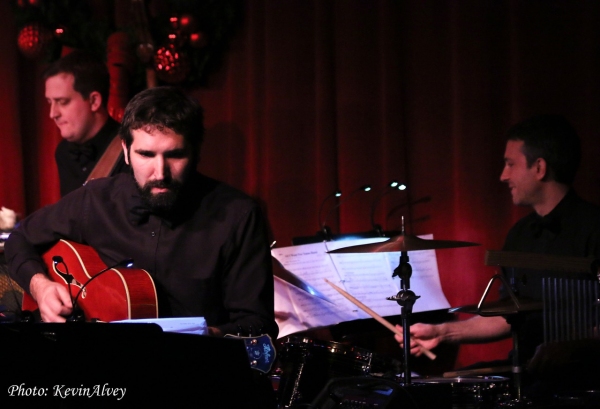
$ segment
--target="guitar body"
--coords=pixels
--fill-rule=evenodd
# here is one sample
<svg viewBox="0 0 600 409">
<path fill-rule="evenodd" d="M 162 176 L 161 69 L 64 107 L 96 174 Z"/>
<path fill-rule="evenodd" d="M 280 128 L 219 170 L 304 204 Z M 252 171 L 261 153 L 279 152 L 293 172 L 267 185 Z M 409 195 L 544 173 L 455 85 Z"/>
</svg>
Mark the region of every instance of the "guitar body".
<svg viewBox="0 0 600 409">
<path fill-rule="evenodd" d="M 158 306 L 156 290 L 153 280 L 147 271 L 141 269 L 119 268 L 112 268 L 102 273 L 87 285 L 85 284 L 97 274 L 107 268 L 95 250 L 88 246 L 64 240 L 60 240 L 42 256 L 48 268 L 48 274 L 52 280 L 69 288 L 65 272 L 73 276 L 70 288 L 73 300 L 85 285 L 75 303 L 83 310 L 86 320 L 96 319 L 106 322 L 128 319 L 151 318 L 158 318 Z M 32 311 L 39 308 L 32 297 L 24 293 L 22 309 Z M 53 256 L 62 256 L 63 262 L 56 265 L 53 261 Z"/>
</svg>

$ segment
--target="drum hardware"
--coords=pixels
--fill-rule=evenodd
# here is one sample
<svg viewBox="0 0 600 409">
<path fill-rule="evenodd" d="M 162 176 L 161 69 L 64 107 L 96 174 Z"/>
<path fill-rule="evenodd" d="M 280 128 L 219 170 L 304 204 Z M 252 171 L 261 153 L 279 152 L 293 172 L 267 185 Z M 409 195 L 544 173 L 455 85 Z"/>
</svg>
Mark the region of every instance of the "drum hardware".
<svg viewBox="0 0 600 409">
<path fill-rule="evenodd" d="M 550 278 L 542 278 L 543 302 L 536 302 L 516 297 L 512 287 L 501 273 L 492 278 L 484 295 L 475 311 L 467 311 L 471 308 L 462 307 L 462 312 L 471 312 L 485 316 L 517 314 L 530 311 L 541 310 L 543 314 L 544 338 L 544 346 L 551 342 L 585 339 L 594 336 L 594 332 L 600 323 L 600 313 L 598 309 L 600 297 L 599 291 L 600 277 L 599 261 L 592 257 L 579 257 L 508 251 L 486 251 L 485 264 L 509 268 L 514 273 L 514 268 L 528 269 L 568 273 L 570 277 Z M 517 318 L 517 323 L 511 323 L 513 339 L 513 362 L 517 397 L 512 406 L 521 404 L 526 405 L 529 403 L 521 396 L 521 384 L 518 337 L 519 325 Z M 501 303 L 482 305 L 491 284 L 496 279 L 501 279 L 510 297 L 501 308 Z M 570 275 L 574 273 L 583 273 L 586 278 L 576 279 Z"/>
<path fill-rule="evenodd" d="M 404 349 L 404 382 L 407 386 L 411 384 L 410 355 L 410 317 L 412 313 L 413 306 L 416 301 L 420 297 L 410 290 L 410 278 L 412 274 L 412 268 L 409 262 L 408 251 L 425 250 L 474 246 L 479 245 L 475 243 L 443 240 L 427 240 L 405 234 L 404 226 L 402 226 L 401 234 L 383 242 L 352 246 L 330 251 L 327 253 L 362 253 L 385 252 L 401 252 L 399 264 L 394 271 L 392 277 L 398 276 L 401 281 L 401 289 L 395 296 L 387 297 L 388 300 L 395 301 L 401 306 L 401 313 L 403 333 Z"/>
<path fill-rule="evenodd" d="M 308 338 L 294 337 L 288 337 L 281 346 L 279 353 L 279 358 L 281 366 L 281 375 L 277 381 L 277 395 L 280 408 L 291 408 L 311 403 L 331 379 L 341 377 L 362 376 L 366 377 L 369 373 L 371 368 L 372 353 L 365 349 L 337 342 L 316 340 Z"/>
<path fill-rule="evenodd" d="M 490 375 L 494 374 L 507 373 L 512 370 L 512 366 L 506 365 L 506 366 L 479 368 L 467 369 L 454 371 L 444 372 L 443 375 L 444 378 L 469 377 L 473 376 Z"/>
<path fill-rule="evenodd" d="M 521 302 L 514 293 L 505 277 L 501 274 L 495 274 L 490 280 L 475 310 L 470 306 L 453 308 L 448 311 L 453 312 L 468 312 L 488 317 L 495 316 L 501 316 L 518 314 L 527 311 L 531 311 L 535 309 L 542 309 L 540 304 L 528 302 Z M 512 366 L 513 385 L 516 398 L 510 404 L 511 407 L 527 406 L 528 404 L 522 396 L 522 365 L 519 352 L 519 320 L 515 320 L 511 324 L 511 334 L 513 343 Z M 503 284 L 509 296 L 509 300 L 501 303 L 502 308 L 498 308 L 499 303 L 495 303 L 491 308 L 486 307 L 485 301 L 488 295 L 492 285 L 496 280 L 500 280 Z"/>
<path fill-rule="evenodd" d="M 463 377 L 462 376 L 451 378 L 415 378 L 414 383 L 417 385 L 447 385 L 450 389 L 452 409 L 495 409 L 503 405 L 510 400 L 510 392 L 509 379 L 501 376 L 479 376 Z"/>
</svg>

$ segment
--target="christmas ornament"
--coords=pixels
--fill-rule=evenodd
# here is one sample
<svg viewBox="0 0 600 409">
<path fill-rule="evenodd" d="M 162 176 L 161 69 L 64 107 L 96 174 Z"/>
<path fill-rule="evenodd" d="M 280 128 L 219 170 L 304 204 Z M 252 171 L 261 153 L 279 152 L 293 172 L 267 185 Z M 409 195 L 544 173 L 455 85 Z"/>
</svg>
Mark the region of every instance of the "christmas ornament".
<svg viewBox="0 0 600 409">
<path fill-rule="evenodd" d="M 192 47 L 197 48 L 201 48 L 207 45 L 206 35 L 202 32 L 194 32 L 196 33 L 191 33 L 189 36 L 189 42 Z"/>
<path fill-rule="evenodd" d="M 67 29 L 63 26 L 58 26 L 54 31 L 54 36 L 59 39 L 66 33 Z"/>
<path fill-rule="evenodd" d="M 169 18 L 169 22 L 171 26 L 174 30 L 178 30 L 180 27 L 180 21 L 178 16 L 172 16 Z"/>
<path fill-rule="evenodd" d="M 154 55 L 154 67 L 158 77 L 161 80 L 172 84 L 179 83 L 185 80 L 190 71 L 190 64 L 186 55 L 178 49 L 178 47 L 174 44 L 169 44 L 159 48 Z"/>
<path fill-rule="evenodd" d="M 19 32 L 17 42 L 20 50 L 27 58 L 34 58 L 38 57 L 49 43 L 51 36 L 51 32 L 39 23 L 36 22 L 25 25 Z"/>
<path fill-rule="evenodd" d="M 179 25 L 182 31 L 189 33 L 193 32 L 197 30 L 197 25 L 196 20 L 194 16 L 190 14 L 182 14 L 179 19 Z"/>
<path fill-rule="evenodd" d="M 175 45 L 177 49 L 178 48 L 182 47 L 185 43 L 187 38 L 187 35 L 179 30 L 172 32 L 167 35 L 167 39 L 168 43 Z"/>
</svg>

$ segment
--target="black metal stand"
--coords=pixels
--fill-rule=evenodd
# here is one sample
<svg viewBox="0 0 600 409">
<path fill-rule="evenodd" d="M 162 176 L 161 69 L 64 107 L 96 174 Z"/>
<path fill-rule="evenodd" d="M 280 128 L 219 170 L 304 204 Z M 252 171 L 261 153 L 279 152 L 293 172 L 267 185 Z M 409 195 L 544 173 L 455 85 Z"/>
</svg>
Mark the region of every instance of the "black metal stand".
<svg viewBox="0 0 600 409">
<path fill-rule="evenodd" d="M 394 271 L 392 277 L 399 276 L 401 280 L 401 290 L 394 296 L 386 298 L 389 300 L 395 301 L 402 307 L 401 312 L 403 332 L 404 352 L 404 381 L 405 385 L 411 384 L 410 355 L 410 317 L 412 313 L 414 303 L 420 297 L 410 290 L 410 278 L 412 274 L 412 268 L 409 263 L 409 258 L 406 251 L 401 252 L 399 265 Z"/>
<path fill-rule="evenodd" d="M 513 344 L 512 359 L 512 370 L 514 397 L 515 398 L 500 405 L 500 407 L 507 408 L 522 408 L 530 406 L 530 402 L 522 396 L 522 364 L 519 351 L 520 349 L 519 341 L 520 321 L 518 317 L 511 323 L 511 332 Z M 477 314 L 484 316 L 496 316 L 501 314 L 493 313 L 489 314 L 483 313 L 484 302 L 487 297 L 493 282 L 498 279 L 503 283 L 508 294 L 515 308 L 509 315 L 515 314 L 517 315 L 523 313 L 522 306 L 505 277 L 501 274 L 495 274 L 489 282 L 484 293 L 479 302 L 477 308 Z"/>
</svg>

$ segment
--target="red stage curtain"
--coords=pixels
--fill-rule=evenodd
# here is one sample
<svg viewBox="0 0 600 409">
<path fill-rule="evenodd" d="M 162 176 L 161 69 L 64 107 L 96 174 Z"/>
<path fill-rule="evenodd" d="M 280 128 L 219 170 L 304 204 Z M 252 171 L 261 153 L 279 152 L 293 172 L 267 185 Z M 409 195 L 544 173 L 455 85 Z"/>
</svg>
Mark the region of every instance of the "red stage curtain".
<svg viewBox="0 0 600 409">
<path fill-rule="evenodd" d="M 564 114 L 573 122 L 583 138 L 584 156 L 576 187 L 582 196 L 599 204 L 600 145 L 598 141 L 600 89 L 599 73 L 600 3 L 581 1 L 388 1 L 254 0 L 246 4 L 245 20 L 218 72 L 207 87 L 190 91 L 205 106 L 207 135 L 202 154 L 201 171 L 240 188 L 260 200 L 268 216 L 273 237 L 279 246 L 290 246 L 292 237 L 312 235 L 319 229 L 318 211 L 322 201 L 338 187 L 347 195 L 365 183 L 373 185 L 373 192 L 356 194 L 326 221 L 336 234 L 371 230 L 371 206 L 391 179 L 406 181 L 409 190 L 384 196 L 375 211 L 375 222 L 390 230 L 400 229 L 403 216 L 408 234 L 433 233 L 435 238 L 479 242 L 482 246 L 437 251 L 442 286 L 452 307 L 476 303 L 495 270 L 484 266 L 485 249 L 499 249 L 510 226 L 528 210 L 513 207 L 508 189 L 499 182 L 507 127 L 533 114 L 547 112 Z M 0 203 L 26 214 L 59 197 L 52 151 L 59 139 L 48 119 L 39 72 L 41 65 L 16 54 L 15 24 L 5 2 L 0 2 L 2 64 L 0 79 L 4 93 L 2 110 Z M 456 366 L 505 356 L 511 342 L 461 347 Z"/>
</svg>

